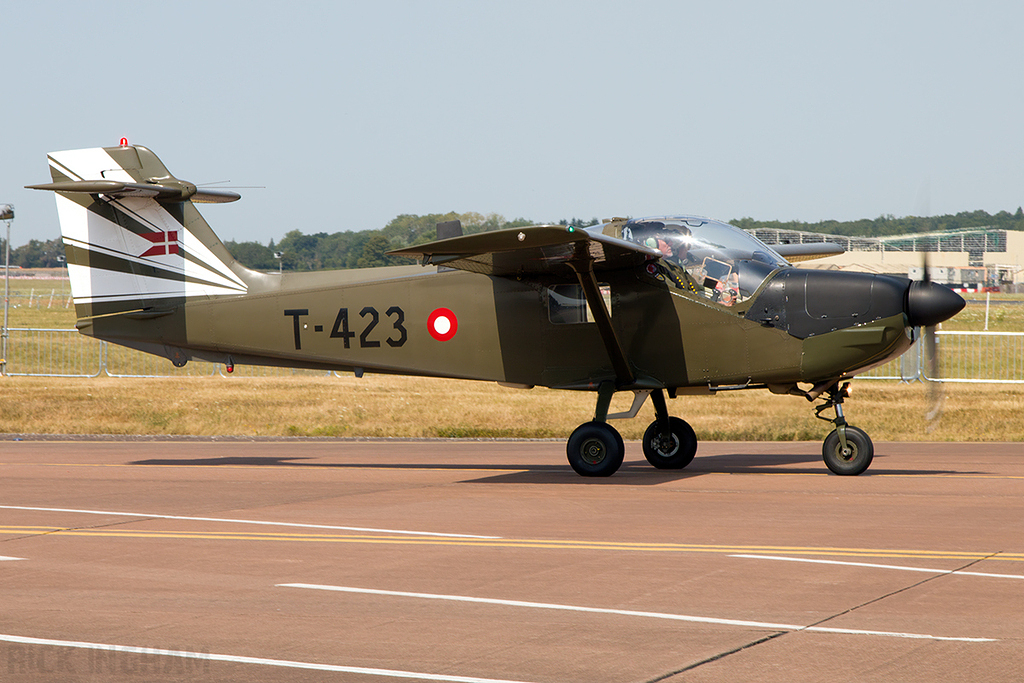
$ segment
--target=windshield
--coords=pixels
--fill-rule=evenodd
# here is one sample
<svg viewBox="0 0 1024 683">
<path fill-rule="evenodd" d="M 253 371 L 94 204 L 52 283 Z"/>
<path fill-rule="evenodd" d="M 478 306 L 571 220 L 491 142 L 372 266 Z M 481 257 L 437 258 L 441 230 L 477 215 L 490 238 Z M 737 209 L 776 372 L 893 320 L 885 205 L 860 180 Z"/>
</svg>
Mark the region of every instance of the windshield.
<svg viewBox="0 0 1024 683">
<path fill-rule="evenodd" d="M 678 288 L 684 289 L 726 306 L 730 306 L 748 299 L 773 270 L 789 264 L 769 246 L 747 233 L 729 224 L 704 218 L 684 216 L 641 218 L 627 221 L 622 227 L 621 238 L 659 250 L 664 255 L 659 265 L 665 272 L 650 274 L 662 277 Z"/>
</svg>

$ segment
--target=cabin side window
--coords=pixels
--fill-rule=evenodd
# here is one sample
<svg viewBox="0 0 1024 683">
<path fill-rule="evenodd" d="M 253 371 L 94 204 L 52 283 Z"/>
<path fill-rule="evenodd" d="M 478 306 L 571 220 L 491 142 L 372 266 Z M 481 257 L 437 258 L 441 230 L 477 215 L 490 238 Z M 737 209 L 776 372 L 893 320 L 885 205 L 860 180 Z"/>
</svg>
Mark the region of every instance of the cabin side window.
<svg viewBox="0 0 1024 683">
<path fill-rule="evenodd" d="M 549 320 L 554 324 L 574 324 L 594 322 L 594 316 L 587 302 L 581 285 L 577 284 L 565 284 L 547 287 Z M 607 284 L 598 284 L 606 309 L 611 313 L 611 287 Z"/>
</svg>

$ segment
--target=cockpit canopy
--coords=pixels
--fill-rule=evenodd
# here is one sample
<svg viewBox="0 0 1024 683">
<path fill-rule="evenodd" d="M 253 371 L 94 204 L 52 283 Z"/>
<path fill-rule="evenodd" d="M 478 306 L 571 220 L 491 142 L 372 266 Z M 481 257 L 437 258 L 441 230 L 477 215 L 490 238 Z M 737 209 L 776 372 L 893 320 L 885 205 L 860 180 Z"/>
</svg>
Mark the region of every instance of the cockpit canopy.
<svg viewBox="0 0 1024 683">
<path fill-rule="evenodd" d="M 684 289 L 726 306 L 731 306 L 750 297 L 769 274 L 778 268 L 790 265 L 770 247 L 748 233 L 728 224 L 705 218 L 689 216 L 666 216 L 633 219 L 621 224 L 620 238 L 659 250 L 664 255 L 660 263 L 665 272 L 651 274 L 660 275 L 677 288 Z"/>
</svg>

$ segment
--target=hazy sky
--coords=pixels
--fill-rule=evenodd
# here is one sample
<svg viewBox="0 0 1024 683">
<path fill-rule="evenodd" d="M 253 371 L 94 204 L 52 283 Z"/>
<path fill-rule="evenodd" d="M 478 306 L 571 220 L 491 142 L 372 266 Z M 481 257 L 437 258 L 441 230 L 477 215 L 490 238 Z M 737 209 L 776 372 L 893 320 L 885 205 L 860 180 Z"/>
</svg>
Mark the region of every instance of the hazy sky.
<svg viewBox="0 0 1024 683">
<path fill-rule="evenodd" d="M 247 2 L 0 2 L 0 114 L 3 156 L 0 165 L 0 202 L 16 205 L 12 244 L 59 235 L 53 197 L 22 186 L 49 181 L 46 151 L 116 145 L 121 136 L 152 149 L 177 177 L 199 184 L 225 180 L 248 188 L 239 203 L 200 209 L 223 240 L 268 242 L 295 228 L 307 233 L 380 228 L 398 214 L 475 211 L 536 220 L 685 213 L 718 217 L 808 221 L 1017 209 L 1024 201 L 1024 2 L 943 2 L 589 1 Z"/>
</svg>

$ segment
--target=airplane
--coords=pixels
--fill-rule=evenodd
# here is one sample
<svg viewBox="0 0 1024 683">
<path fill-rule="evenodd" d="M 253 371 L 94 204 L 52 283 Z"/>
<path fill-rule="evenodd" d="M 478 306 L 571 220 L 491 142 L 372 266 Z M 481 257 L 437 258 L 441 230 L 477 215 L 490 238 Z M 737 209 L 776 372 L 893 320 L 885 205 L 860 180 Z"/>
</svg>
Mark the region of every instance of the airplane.
<svg viewBox="0 0 1024 683">
<path fill-rule="evenodd" d="M 608 420 L 635 417 L 649 397 L 657 415 L 644 434 L 641 448 L 649 463 L 658 469 L 683 469 L 693 460 L 699 443 L 691 425 L 668 412 L 666 398 L 757 389 L 819 401 L 814 414 L 834 427 L 823 441 L 823 462 L 836 475 L 858 475 L 870 466 L 875 448 L 866 432 L 846 422 L 844 407 L 851 377 L 899 356 L 927 329 L 955 315 L 966 303 L 956 293 L 935 283 L 885 275 L 797 268 L 794 262 L 842 252 L 838 245 L 768 245 L 728 223 L 692 215 L 610 219 L 593 227 L 542 225 L 466 235 L 457 221 L 437 224 L 437 240 L 389 252 L 419 260 L 420 265 L 314 272 L 257 273 L 236 262 L 194 205 L 236 201 L 238 193 L 201 188 L 173 176 L 150 149 L 121 140 L 118 146 L 49 153 L 52 182 L 27 187 L 54 191 L 80 333 L 167 358 L 178 368 L 195 359 L 225 364 L 229 372 L 238 364 L 440 377 L 488 381 L 515 388 L 548 387 L 596 394 L 595 416 L 571 432 L 566 448 L 569 465 L 582 476 L 612 476 L 624 460 L 624 441 Z M 620 391 L 634 394 L 630 410 L 610 414 L 611 398 Z"/>
</svg>

